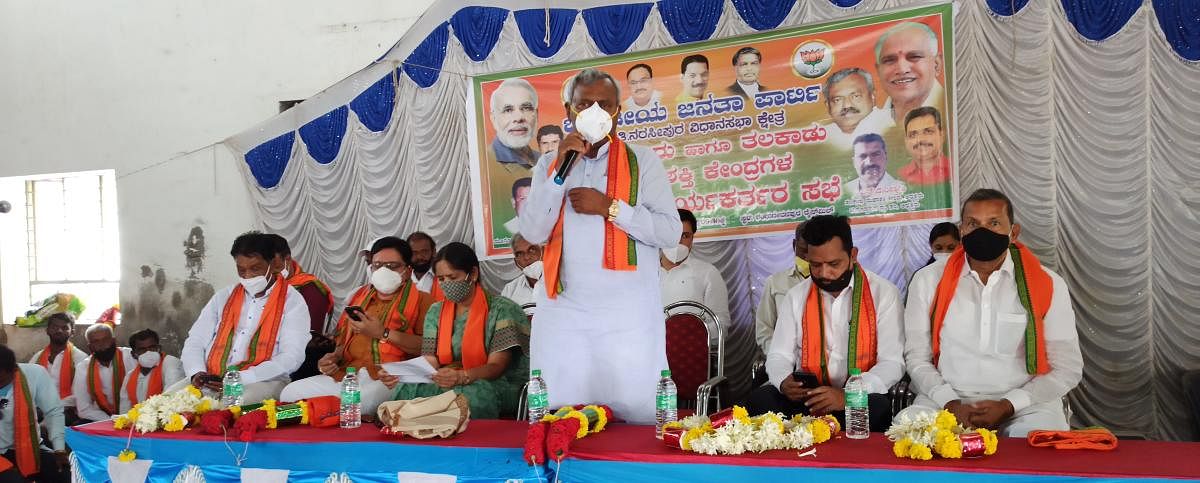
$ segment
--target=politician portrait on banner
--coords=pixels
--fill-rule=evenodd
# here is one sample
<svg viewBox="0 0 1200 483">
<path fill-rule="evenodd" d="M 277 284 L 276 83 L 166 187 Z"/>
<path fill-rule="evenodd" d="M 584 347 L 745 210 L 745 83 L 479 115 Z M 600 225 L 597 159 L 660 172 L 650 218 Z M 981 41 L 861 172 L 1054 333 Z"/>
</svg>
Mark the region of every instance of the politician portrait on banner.
<svg viewBox="0 0 1200 483">
<path fill-rule="evenodd" d="M 477 247 L 486 258 L 509 255 L 512 235 L 520 231 L 520 212 L 534 164 L 555 156 L 558 142 L 573 129 L 563 97 L 564 86 L 578 71 L 592 66 L 618 80 L 620 108 L 615 117 L 619 139 L 654 149 L 666 169 L 677 207 L 696 213 L 699 239 L 728 239 L 790 232 L 797 223 L 822 214 L 843 214 L 860 226 L 951 220 L 955 215 L 957 196 L 951 6 L 942 4 L 815 25 L 475 77 L 470 92 L 474 105 L 471 170 Z"/>
</svg>

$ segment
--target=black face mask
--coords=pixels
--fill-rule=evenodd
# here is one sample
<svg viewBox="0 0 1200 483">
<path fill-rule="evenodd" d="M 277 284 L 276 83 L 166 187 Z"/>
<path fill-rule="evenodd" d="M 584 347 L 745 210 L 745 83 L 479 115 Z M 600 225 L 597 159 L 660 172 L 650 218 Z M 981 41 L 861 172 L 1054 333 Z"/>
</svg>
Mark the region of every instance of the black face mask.
<svg viewBox="0 0 1200 483">
<path fill-rule="evenodd" d="M 1009 235 L 997 233 L 987 228 L 977 228 L 962 238 L 961 243 L 966 254 L 973 259 L 981 261 L 990 261 L 999 258 L 1009 246 L 1010 240 Z"/>
<path fill-rule="evenodd" d="M 105 350 L 95 352 L 94 355 L 97 359 L 102 362 L 109 362 L 113 360 L 116 354 L 117 349 L 115 345 Z"/>
<path fill-rule="evenodd" d="M 430 270 L 431 262 L 417 263 L 419 262 L 414 262 L 411 266 L 414 272 L 419 273 L 426 273 Z"/>
<path fill-rule="evenodd" d="M 828 279 L 812 278 L 813 282 L 820 289 L 827 292 L 836 294 L 839 293 L 846 288 L 849 284 L 854 271 L 854 266 L 852 263 L 845 272 L 840 276 L 834 279 Z"/>
</svg>

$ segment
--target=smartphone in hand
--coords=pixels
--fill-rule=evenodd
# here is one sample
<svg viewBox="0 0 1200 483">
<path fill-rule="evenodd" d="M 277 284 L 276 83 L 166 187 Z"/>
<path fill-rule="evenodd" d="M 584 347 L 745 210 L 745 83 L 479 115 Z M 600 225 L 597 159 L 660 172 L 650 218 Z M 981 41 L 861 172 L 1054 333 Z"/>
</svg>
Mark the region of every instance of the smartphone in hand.
<svg viewBox="0 0 1200 483">
<path fill-rule="evenodd" d="M 346 306 L 345 311 L 348 317 L 355 321 L 361 321 L 364 319 L 362 317 L 364 313 L 363 309 L 359 306 L 350 305 L 352 306 Z"/>
<path fill-rule="evenodd" d="M 793 379 L 804 387 L 807 388 L 815 388 L 820 386 L 819 381 L 815 374 L 809 372 L 799 371 L 794 371 L 792 374 Z"/>
</svg>

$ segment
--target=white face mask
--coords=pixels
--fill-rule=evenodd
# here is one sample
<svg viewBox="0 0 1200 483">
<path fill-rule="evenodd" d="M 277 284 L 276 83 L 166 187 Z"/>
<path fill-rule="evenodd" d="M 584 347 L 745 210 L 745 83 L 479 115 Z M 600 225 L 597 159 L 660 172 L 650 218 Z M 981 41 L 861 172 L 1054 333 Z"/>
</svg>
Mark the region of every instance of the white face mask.
<svg viewBox="0 0 1200 483">
<path fill-rule="evenodd" d="M 254 296 L 262 292 L 266 289 L 269 282 L 265 274 L 250 278 L 241 278 L 240 283 L 251 296 Z"/>
<path fill-rule="evenodd" d="M 543 273 L 543 264 L 541 260 L 537 260 L 528 265 L 522 269 L 522 273 L 528 278 L 533 279 L 540 279 Z"/>
<path fill-rule="evenodd" d="M 932 255 L 935 261 L 944 261 L 948 259 L 951 253 L 947 252 L 936 252 L 938 253 L 933 253 Z"/>
<path fill-rule="evenodd" d="M 157 366 L 161 359 L 161 354 L 156 351 L 147 351 L 138 356 L 138 362 L 141 367 L 146 368 L 153 368 Z"/>
<path fill-rule="evenodd" d="M 392 270 L 385 267 L 381 267 L 371 272 L 370 282 L 373 287 L 382 294 L 390 294 L 394 292 L 400 287 L 404 280 L 400 274 Z"/>
<path fill-rule="evenodd" d="M 594 101 L 593 105 L 582 111 L 577 115 L 575 123 L 576 130 L 590 143 L 596 143 L 603 139 L 610 133 L 613 123 L 612 117 L 597 104 Z"/>
<path fill-rule="evenodd" d="M 686 245 L 679 244 L 673 247 L 662 250 L 663 255 L 672 263 L 678 264 L 688 257 L 690 250 Z"/>
</svg>

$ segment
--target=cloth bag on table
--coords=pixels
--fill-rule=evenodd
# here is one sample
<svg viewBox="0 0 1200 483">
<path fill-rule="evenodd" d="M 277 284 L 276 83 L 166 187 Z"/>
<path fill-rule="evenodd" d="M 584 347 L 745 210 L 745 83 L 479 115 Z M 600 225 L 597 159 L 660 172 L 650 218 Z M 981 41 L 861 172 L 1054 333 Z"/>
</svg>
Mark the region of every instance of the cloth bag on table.
<svg viewBox="0 0 1200 483">
<path fill-rule="evenodd" d="M 379 421 L 395 434 L 402 434 L 419 439 L 427 439 L 435 437 L 446 438 L 465 431 L 468 424 L 470 411 L 467 396 L 448 391 L 436 396 L 400 401 L 390 401 L 381 404 L 378 409 Z"/>
</svg>

